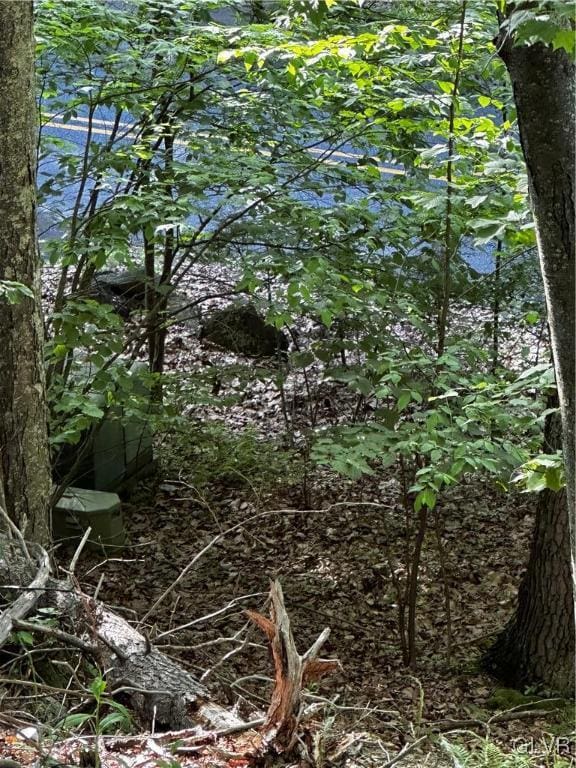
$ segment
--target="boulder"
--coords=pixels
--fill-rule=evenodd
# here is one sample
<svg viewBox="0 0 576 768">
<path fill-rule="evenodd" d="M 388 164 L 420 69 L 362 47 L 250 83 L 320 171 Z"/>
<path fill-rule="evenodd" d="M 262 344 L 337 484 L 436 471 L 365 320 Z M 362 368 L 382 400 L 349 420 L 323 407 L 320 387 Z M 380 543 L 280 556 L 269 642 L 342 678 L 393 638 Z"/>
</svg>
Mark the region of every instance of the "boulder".
<svg viewBox="0 0 576 768">
<path fill-rule="evenodd" d="M 285 334 L 264 321 L 252 304 L 246 304 L 234 303 L 220 310 L 213 312 L 203 325 L 200 334 L 200 338 L 232 352 L 254 357 L 273 356 L 279 353 L 285 353 L 288 348 L 288 340 Z"/>
<path fill-rule="evenodd" d="M 146 276 L 143 270 L 134 269 L 119 271 L 102 271 L 95 274 L 85 294 L 89 298 L 93 299 L 101 303 L 111 304 L 121 317 L 128 317 L 131 311 L 144 308 L 145 302 Z"/>
</svg>

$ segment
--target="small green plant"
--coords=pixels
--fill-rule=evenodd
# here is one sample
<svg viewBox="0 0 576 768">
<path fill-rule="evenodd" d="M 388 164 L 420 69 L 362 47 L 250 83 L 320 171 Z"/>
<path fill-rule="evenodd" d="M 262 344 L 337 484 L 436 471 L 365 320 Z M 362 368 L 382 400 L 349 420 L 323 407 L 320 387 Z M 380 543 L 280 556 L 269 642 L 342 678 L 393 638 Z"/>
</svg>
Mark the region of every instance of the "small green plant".
<svg viewBox="0 0 576 768">
<path fill-rule="evenodd" d="M 521 466 L 514 475 L 513 481 L 519 484 L 524 492 L 538 492 L 547 488 L 553 491 L 557 491 L 565 486 L 564 464 L 561 450 L 554 454 L 539 454 L 535 456 Z"/>
<path fill-rule="evenodd" d="M 558 753 L 558 749 L 561 745 L 554 740 L 550 742 L 527 739 L 507 753 L 500 747 L 488 738 L 479 740 L 477 745 L 467 746 L 451 741 L 441 736 L 439 743 L 443 750 L 450 758 L 455 768 L 569 768 L 572 764 L 570 757 L 565 757 Z"/>
<path fill-rule="evenodd" d="M 106 694 L 107 682 L 99 672 L 90 683 L 89 689 L 94 701 L 93 711 L 82 713 L 74 713 L 67 716 L 61 721 L 60 726 L 65 729 L 71 729 L 89 726 L 96 735 L 128 730 L 131 723 L 131 715 L 127 708 Z M 104 715 L 103 710 L 108 710 Z"/>
<path fill-rule="evenodd" d="M 57 627 L 57 609 L 50 607 L 38 608 L 37 613 L 32 617 L 33 623 L 39 626 Z M 30 631 L 21 629 L 11 633 L 11 637 L 20 644 L 22 648 L 31 647 L 35 645 L 34 636 Z"/>
</svg>

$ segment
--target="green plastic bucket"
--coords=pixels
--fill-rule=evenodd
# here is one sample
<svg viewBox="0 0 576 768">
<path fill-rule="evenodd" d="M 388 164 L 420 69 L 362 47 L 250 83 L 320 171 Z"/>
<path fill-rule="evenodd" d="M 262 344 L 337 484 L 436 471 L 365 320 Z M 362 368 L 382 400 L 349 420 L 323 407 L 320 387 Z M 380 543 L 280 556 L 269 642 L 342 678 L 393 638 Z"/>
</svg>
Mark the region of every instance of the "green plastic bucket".
<svg viewBox="0 0 576 768">
<path fill-rule="evenodd" d="M 53 536 L 55 541 L 66 543 L 79 541 L 88 527 L 92 528 L 87 544 L 88 548 L 102 551 L 107 555 L 121 552 L 126 543 L 126 533 L 123 521 L 121 503 L 118 494 L 73 487 L 69 487 L 53 509 Z"/>
</svg>

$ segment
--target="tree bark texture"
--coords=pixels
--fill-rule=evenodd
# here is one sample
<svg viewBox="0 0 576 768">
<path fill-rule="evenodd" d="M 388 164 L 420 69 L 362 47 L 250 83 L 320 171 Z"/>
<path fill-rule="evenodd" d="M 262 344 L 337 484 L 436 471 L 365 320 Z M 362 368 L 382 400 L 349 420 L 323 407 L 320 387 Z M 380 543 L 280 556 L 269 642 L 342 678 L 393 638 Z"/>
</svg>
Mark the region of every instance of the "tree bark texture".
<svg viewBox="0 0 576 768">
<path fill-rule="evenodd" d="M 540 683 L 550 690 L 566 696 L 573 695 L 575 670 L 574 607 L 570 558 L 570 540 L 567 534 L 568 522 L 568 510 L 565 488 L 560 493 L 545 489 L 538 497 L 535 526 L 527 569 L 519 589 L 517 610 L 511 621 L 486 655 L 485 668 L 510 685 L 521 688 L 529 684 Z M 559 413 L 556 412 L 548 417 L 546 424 L 546 449 L 552 451 L 561 446 L 561 424 Z"/>
<path fill-rule="evenodd" d="M 17 281 L 32 290 L 35 298 L 23 297 L 15 304 L 10 304 L 5 297 L 0 297 L 0 502 L 27 539 L 41 543 L 49 542 L 48 500 L 51 488 L 47 428 L 47 416 L 43 359 L 43 334 L 40 304 L 40 266 L 37 247 L 36 222 L 36 119 L 34 68 L 33 10 L 31 1 L 3 0 L 0 4 L 0 27 L 2 38 L 0 46 L 0 280 Z"/>
<path fill-rule="evenodd" d="M 568 53 L 562 49 L 555 50 L 543 43 L 516 46 L 507 33 L 501 33 L 496 42 L 498 51 L 510 74 L 517 111 L 521 142 L 527 169 L 531 206 L 535 222 L 538 250 L 544 286 L 562 420 L 564 457 L 566 468 L 568 505 L 573 557 L 576 538 L 575 444 L 576 411 L 575 406 L 575 273 L 576 262 L 574 186 L 575 180 L 575 114 L 576 68 Z"/>
</svg>

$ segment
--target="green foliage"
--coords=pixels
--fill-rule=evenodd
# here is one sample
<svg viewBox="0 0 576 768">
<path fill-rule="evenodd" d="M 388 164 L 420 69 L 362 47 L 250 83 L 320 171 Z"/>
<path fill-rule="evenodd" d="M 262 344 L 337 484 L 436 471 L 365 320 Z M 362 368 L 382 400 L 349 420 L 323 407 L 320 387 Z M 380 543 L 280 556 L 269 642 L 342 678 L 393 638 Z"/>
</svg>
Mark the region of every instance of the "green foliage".
<svg viewBox="0 0 576 768">
<path fill-rule="evenodd" d="M 511 374 L 496 359 L 503 318 L 537 328 L 541 314 L 540 287 L 534 288 L 534 231 L 513 100 L 504 66 L 489 42 L 498 34 L 498 16 L 490 3 L 463 4 L 448 0 L 407 4 L 333 0 L 226 3 L 226 12 L 238 11 L 234 25 L 220 24 L 210 12 L 223 6 L 218 0 L 134 0 L 129 3 L 41 0 L 37 7 L 38 70 L 42 112 L 41 157 L 57 169 L 40 185 L 40 203 L 67 207 L 59 220 L 60 237 L 44 244 L 44 256 L 62 270 L 55 311 L 48 328 L 47 362 L 52 444 L 74 443 L 105 418 L 141 415 L 156 421 L 166 473 L 181 476 L 201 493 L 209 486 L 251 488 L 255 496 L 282 483 L 298 482 L 304 470 L 295 453 L 250 431 L 192 417 L 202 405 L 231 404 L 240 394 L 218 398 L 222 380 L 241 372 L 212 366 L 201 375 L 163 377 L 164 406 L 153 414 L 129 367 L 145 344 L 145 333 L 128 333 L 110 307 L 79 299 L 64 301 L 68 286 L 78 296 L 102 267 L 133 264 L 143 252 L 163 283 L 157 292 L 163 297 L 200 263 L 223 263 L 238 276 L 237 288 L 268 307 L 268 321 L 281 328 L 304 316 L 322 324 L 320 336 L 292 353 L 290 374 L 306 379 L 309 368 L 354 407 L 316 431 L 311 401 L 308 415 L 314 460 L 354 479 L 393 466 L 402 469 L 415 510 L 434 509 L 443 491 L 471 473 L 487 474 L 506 490 L 511 477 L 531 490 L 561 487 L 562 475 L 558 456 L 535 456 L 545 413 L 541 394 L 552 382 L 543 367 Z M 574 49 L 570 3 L 539 1 L 514 9 L 503 28 L 521 45 L 539 41 L 570 52 Z M 461 765 L 523 765 L 521 756 L 505 755 L 488 742 L 458 757 Z M 473 247 L 499 268 L 493 276 L 479 275 L 465 259 Z M 106 687 L 98 677 L 92 692 L 97 709 L 83 721 L 114 726 L 99 715 Z M 76 119 L 87 128 L 75 143 L 52 133 Z M 0 295 L 12 302 L 28 294 L 23 286 L 3 282 Z M 441 321 L 446 303 L 469 317 L 465 323 Z M 284 387 L 285 371 L 252 373 Z M 486 350 L 485 333 L 494 336 L 492 361 Z M 148 309 L 143 321 L 165 321 Z M 151 377 L 148 390 L 161 382 Z"/>
<path fill-rule="evenodd" d="M 30 619 L 37 625 L 49 627 L 57 627 L 57 609 L 51 607 L 37 608 L 37 613 Z M 11 633 L 11 637 L 24 648 L 27 649 L 34 646 L 35 643 L 33 634 L 26 630 L 17 630 Z"/>
<path fill-rule="evenodd" d="M 566 705 L 574 705 L 570 702 L 556 698 L 549 698 L 543 695 L 538 695 L 530 692 L 524 693 L 512 688 L 498 688 L 492 694 L 487 703 L 488 707 L 495 710 L 505 711 L 516 708 L 527 709 L 531 708 L 553 712 L 564 709 Z"/>
<path fill-rule="evenodd" d="M 89 690 L 94 702 L 94 706 L 91 712 L 83 713 L 76 713 L 68 715 L 59 723 L 60 727 L 69 730 L 88 727 L 97 735 L 107 734 L 127 731 L 132 723 L 131 715 L 127 708 L 106 694 L 107 683 L 101 674 L 97 674 L 90 683 Z M 108 710 L 106 714 L 102 714 L 104 709 Z"/>
<path fill-rule="evenodd" d="M 571 761 L 569 757 L 564 757 L 556 753 L 554 744 L 548 745 L 545 740 L 537 742 L 526 738 L 524 745 L 508 751 L 502 748 L 488 738 L 482 739 L 477 738 L 478 743 L 472 746 L 467 746 L 440 736 L 440 743 L 444 751 L 450 758 L 455 768 L 543 768 L 569 768 Z"/>
<path fill-rule="evenodd" d="M 574 54 L 575 42 L 574 22 L 576 18 L 573 4 L 564 0 L 557 0 L 552 4 L 546 0 L 538 0 L 528 6 L 513 7 L 509 16 L 503 23 L 502 27 L 509 34 L 514 35 L 515 45 L 529 45 L 539 42 L 552 46 L 554 50 L 563 49 L 570 54 Z"/>
<path fill-rule="evenodd" d="M 24 298 L 34 298 L 34 293 L 30 288 L 18 282 L 7 280 L 0 280 L 0 299 L 5 298 L 9 304 L 17 304 Z"/>
<path fill-rule="evenodd" d="M 389 466 L 401 458 L 409 462 L 418 456 L 420 461 L 411 490 L 416 494 L 415 510 L 424 505 L 432 509 L 442 488 L 452 485 L 469 473 L 489 473 L 505 488 L 513 472 L 528 459 L 530 447 L 536 447 L 539 433 L 537 426 L 543 404 L 533 393 L 550 383 L 550 369 L 540 367 L 510 382 L 485 374 L 472 373 L 466 366 L 474 363 L 474 350 L 461 343 L 451 346 L 440 359 L 415 352 L 397 360 L 385 354 L 374 356 L 371 366 L 334 374 L 335 378 L 347 381 L 348 387 L 375 401 L 375 422 L 339 428 L 318 434 L 311 457 L 350 477 L 374 473 L 376 464 Z"/>
<path fill-rule="evenodd" d="M 48 399 L 50 411 L 50 438 L 53 445 L 65 443 L 76 444 L 88 429 L 101 422 L 106 415 L 121 409 L 123 417 L 148 419 L 150 407 L 148 392 L 152 382 L 146 386 L 146 376 L 140 371 L 134 376 L 131 361 L 121 357 L 124 347 L 121 319 L 109 307 L 90 300 L 69 300 L 61 311 L 52 315 L 55 332 L 46 346 L 48 378 Z"/>
<path fill-rule="evenodd" d="M 320 462 L 354 478 L 401 459 L 415 464 L 415 506 L 433 508 L 441 491 L 470 472 L 488 472 L 506 487 L 510 476 L 535 450 L 539 402 L 533 381 L 510 382 L 506 375 L 489 376 L 482 346 L 453 333 L 440 359 L 436 357 L 437 325 L 447 269 L 452 301 L 463 307 L 490 305 L 518 290 L 514 261 L 535 243 L 512 100 L 502 64 L 485 43 L 497 33 L 494 10 L 475 4 L 468 9 L 462 47 L 458 40 L 458 8 L 450 1 L 421 6 L 405 20 L 399 4 L 367 9 L 345 2 L 291 3 L 244 18 L 236 27 L 216 23 L 208 11 L 217 5 L 172 0 L 162 5 L 137 0 L 130 8 L 73 0 L 65 4 L 42 0 L 38 18 L 39 71 L 46 116 L 64 123 L 80 115 L 87 123 L 87 137 L 81 149 L 46 133 L 42 144 L 59 169 L 42 191 L 53 200 L 74 184 L 81 192 L 67 222 L 67 238 L 48 247 L 50 258 L 76 270 L 75 283 L 82 284 L 92 268 L 131 261 L 133 238 L 142 236 L 157 256 L 176 237 L 175 265 L 168 282 L 200 260 L 221 260 L 242 272 L 238 287 L 253 293 L 268 287 L 271 320 L 279 327 L 301 314 L 320 318 L 328 337 L 293 355 L 295 367 L 324 366 L 326 380 L 345 385 L 362 402 L 373 406 L 374 421 L 348 424 L 318 435 L 312 454 Z M 58 308 L 49 349 L 54 441 L 72 442 L 116 405 L 132 401 L 129 377 L 109 361 L 121 354 L 122 331 L 109 309 L 79 302 Z M 196 449 L 200 484 L 214 472 L 250 475 L 258 451 L 251 435 L 241 459 L 238 447 L 219 455 L 218 443 L 230 447 L 231 439 L 220 434 L 211 449 Z M 462 259 L 464 246 L 496 243 L 511 276 L 496 285 L 479 278 Z M 115 111 L 104 142 L 91 141 L 100 105 Z M 97 368 L 93 390 L 72 384 L 85 361 Z M 530 32 L 529 18 L 513 14 L 509 22 L 518 38 Z M 169 399 L 164 423 L 178 424 L 178 410 Z M 200 387 L 190 400 L 210 402 L 209 388 Z M 548 23 L 537 8 L 531 17 Z M 528 306 L 527 323 L 536 310 Z"/>
<path fill-rule="evenodd" d="M 274 441 L 261 439 L 252 429 L 234 430 L 222 423 L 210 421 L 197 424 L 179 432 L 170 431 L 169 439 L 163 441 L 160 433 L 159 438 L 162 446 L 161 455 L 166 476 L 180 476 L 201 492 L 211 486 L 250 489 L 257 497 L 263 492 L 297 483 L 301 478 L 302 468 L 297 454 L 282 447 Z"/>
<path fill-rule="evenodd" d="M 515 474 L 514 481 L 522 485 L 524 492 L 538 492 L 547 488 L 553 491 L 558 491 L 565 486 L 564 463 L 562 453 L 563 452 L 559 451 L 554 454 L 539 454 L 533 457 L 519 468 Z"/>
</svg>

